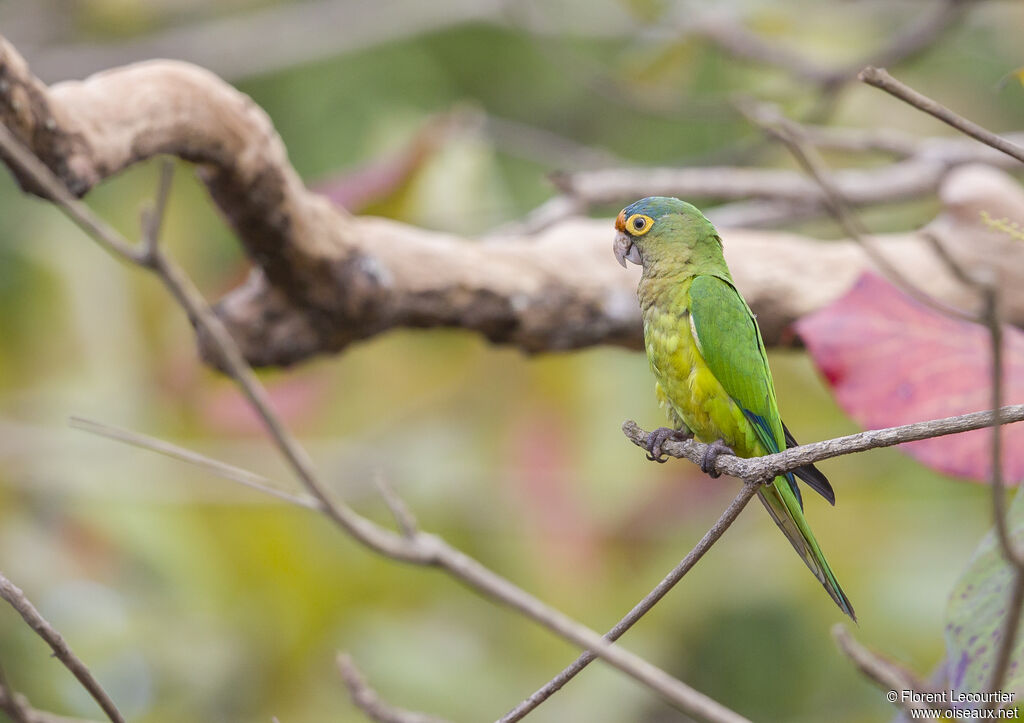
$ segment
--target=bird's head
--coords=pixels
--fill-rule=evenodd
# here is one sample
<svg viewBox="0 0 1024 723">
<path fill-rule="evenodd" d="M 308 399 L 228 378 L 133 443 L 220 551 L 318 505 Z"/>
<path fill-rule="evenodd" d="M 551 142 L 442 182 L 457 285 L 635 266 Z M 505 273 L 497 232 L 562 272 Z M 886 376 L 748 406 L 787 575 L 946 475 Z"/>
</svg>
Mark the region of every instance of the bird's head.
<svg viewBox="0 0 1024 723">
<path fill-rule="evenodd" d="M 721 241 L 712 225 L 695 206 L 675 198 L 667 197 L 648 197 L 635 202 L 621 211 L 615 221 L 616 235 L 613 248 L 617 260 L 625 269 L 627 261 L 646 267 L 662 261 L 685 265 L 699 260 L 707 256 L 721 258 Z"/>
</svg>

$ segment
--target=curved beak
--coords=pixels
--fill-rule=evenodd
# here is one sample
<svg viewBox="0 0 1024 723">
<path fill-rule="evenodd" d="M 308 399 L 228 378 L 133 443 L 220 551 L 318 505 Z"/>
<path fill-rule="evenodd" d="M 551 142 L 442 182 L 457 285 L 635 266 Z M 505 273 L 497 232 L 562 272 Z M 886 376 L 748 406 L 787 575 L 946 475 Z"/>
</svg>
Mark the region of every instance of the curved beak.
<svg viewBox="0 0 1024 723">
<path fill-rule="evenodd" d="M 628 261 L 638 265 L 642 265 L 642 261 L 638 249 L 635 245 L 630 237 L 625 233 L 621 231 L 616 236 L 613 245 L 614 254 L 617 260 L 623 268 L 627 268 L 626 262 Z"/>
</svg>

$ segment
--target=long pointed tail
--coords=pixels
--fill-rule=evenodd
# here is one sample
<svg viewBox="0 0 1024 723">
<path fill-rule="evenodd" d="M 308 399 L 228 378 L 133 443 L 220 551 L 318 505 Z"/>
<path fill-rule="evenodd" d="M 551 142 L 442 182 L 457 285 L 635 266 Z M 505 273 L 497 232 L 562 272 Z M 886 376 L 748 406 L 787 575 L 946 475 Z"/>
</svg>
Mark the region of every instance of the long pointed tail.
<svg viewBox="0 0 1024 723">
<path fill-rule="evenodd" d="M 765 507 L 794 548 L 842 611 L 856 621 L 856 616 L 852 605 L 837 581 L 815 538 L 786 477 L 780 476 L 775 479 L 772 485 L 763 486 L 758 494 Z"/>
</svg>

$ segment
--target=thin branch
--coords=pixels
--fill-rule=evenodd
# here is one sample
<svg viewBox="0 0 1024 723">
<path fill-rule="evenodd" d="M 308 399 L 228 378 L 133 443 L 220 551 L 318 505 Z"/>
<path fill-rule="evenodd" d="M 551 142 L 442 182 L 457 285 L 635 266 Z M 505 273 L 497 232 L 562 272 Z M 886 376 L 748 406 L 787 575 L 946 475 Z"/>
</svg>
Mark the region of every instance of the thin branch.
<svg viewBox="0 0 1024 723">
<path fill-rule="evenodd" d="M 53 651 L 54 655 L 77 679 L 104 712 L 112 723 L 125 723 L 125 720 L 112 700 L 87 667 L 73 652 L 59 632 L 46 621 L 21 590 L 0 572 L 0 596 L 16 610 L 33 631 L 47 643 Z"/>
<path fill-rule="evenodd" d="M 11 687 L 4 674 L 0 668 L 0 710 L 9 716 L 13 723 L 95 723 L 95 721 L 62 716 L 33 708 L 28 700 L 24 695 L 17 692 Z"/>
<path fill-rule="evenodd" d="M 930 3 L 929 11 L 914 16 L 913 20 L 888 38 L 882 46 L 867 53 L 856 61 L 835 67 L 827 67 L 783 45 L 772 43 L 738 23 L 712 18 L 697 21 L 695 33 L 714 43 L 734 57 L 764 65 L 777 67 L 798 80 L 814 83 L 825 96 L 833 97 L 849 82 L 853 80 L 858 69 L 867 64 L 897 64 L 908 60 L 927 50 L 961 19 L 970 0 L 943 0 Z"/>
<path fill-rule="evenodd" d="M 425 4 L 417 0 L 406 0 L 384 6 L 372 3 L 354 5 L 346 0 L 311 0 L 306 2 L 262 5 L 226 12 L 205 13 L 201 19 L 180 24 L 174 20 L 174 5 L 157 10 L 156 31 L 123 39 L 103 38 L 100 42 L 66 37 L 62 33 L 48 42 L 35 44 L 29 53 L 41 76 L 52 79 L 79 78 L 114 67 L 157 58 L 181 58 L 207 67 L 221 76 L 234 80 L 280 72 L 292 67 L 413 37 L 469 22 L 500 22 L 499 4 L 475 0 Z M 301 38 L 301 42 L 267 43 L 267 37 Z"/>
<path fill-rule="evenodd" d="M 977 291 L 978 287 L 977 280 L 972 277 L 952 255 L 947 246 L 939 236 L 930 229 L 925 229 L 921 231 L 921 235 L 932 248 L 938 258 L 942 261 L 944 265 L 959 282 Z"/>
<path fill-rule="evenodd" d="M 725 165 L 688 165 L 683 167 L 617 167 L 557 174 L 552 179 L 561 192 L 585 208 L 631 200 L 644 195 L 661 195 L 730 201 L 748 200 L 779 201 L 801 205 L 813 204 L 822 212 L 828 199 L 817 185 L 801 173 L 786 169 L 741 167 Z M 971 163 L 983 163 L 1014 170 L 1018 168 L 1014 160 L 988 148 L 979 147 L 968 139 L 939 137 L 915 140 L 890 131 L 831 128 L 801 124 L 800 128 L 807 141 L 817 147 L 848 152 L 883 152 L 899 156 L 898 162 L 878 167 L 842 169 L 832 174 L 835 185 L 852 206 L 862 206 L 897 202 L 921 197 L 934 192 L 952 168 Z M 1009 136 L 1024 143 L 1024 134 L 1016 133 Z"/>
<path fill-rule="evenodd" d="M 30 707 L 25 699 L 21 696 L 17 695 L 9 685 L 4 671 L 0 667 L 0 709 L 10 717 L 13 723 L 31 723 L 31 712 Z"/>
<path fill-rule="evenodd" d="M 432 534 L 419 533 L 410 539 L 374 524 L 342 501 L 333 500 L 318 477 L 309 456 L 274 413 L 267 394 L 219 318 L 215 316 L 190 278 L 155 245 L 140 255 L 108 225 L 97 223 L 90 209 L 82 204 L 63 204 L 60 208 L 106 248 L 125 251 L 121 255 L 156 274 L 187 314 L 201 340 L 205 338 L 219 358 L 221 368 L 232 378 L 262 421 L 268 433 L 307 491 L 324 506 L 323 514 L 358 541 L 382 555 L 405 562 L 439 567 L 480 593 L 515 610 L 584 649 L 589 650 L 692 715 L 712 722 L 739 723 L 747 719 L 676 679 L 639 656 L 607 642 L 598 633 L 549 606 Z M 0 147 L 34 186 L 50 191 L 47 196 L 69 195 L 59 179 L 44 164 L 19 164 L 18 159 L 28 153 L 0 123 Z"/>
<path fill-rule="evenodd" d="M 42 196 L 56 205 L 78 226 L 108 252 L 122 260 L 134 263 L 139 261 L 139 252 L 128 242 L 122 239 L 116 230 L 104 221 L 91 213 L 87 206 L 72 195 L 63 182 L 59 181 L 37 156 L 18 141 L 5 124 L 0 123 L 0 146 L 9 164 L 19 169 L 31 179 Z"/>
<path fill-rule="evenodd" d="M 372 475 L 372 480 L 380 495 L 393 517 L 400 531 L 405 537 L 410 539 L 415 537 L 419 530 L 417 521 L 414 514 L 401 497 L 397 494 L 384 475 L 383 471 L 377 470 Z"/>
<path fill-rule="evenodd" d="M 878 88 L 931 115 L 967 135 L 1024 163 L 1024 147 L 992 132 L 958 114 L 894 78 L 883 68 L 869 66 L 861 70 L 858 77 L 861 81 Z"/>
<path fill-rule="evenodd" d="M 604 636 L 610 641 L 616 641 L 651 609 L 687 574 L 733 523 L 756 492 L 760 484 L 746 483 L 718 520 L 674 569 Z M 597 657 L 589 651 L 584 653 L 550 681 L 500 719 L 500 723 L 513 723 L 520 720 L 558 691 Z"/>
<path fill-rule="evenodd" d="M 742 102 L 737 105 L 749 119 L 781 141 L 822 191 L 826 200 L 826 206 L 846 234 L 859 244 L 875 265 L 881 271 L 894 283 L 915 299 L 941 313 L 952 318 L 972 322 L 979 321 L 977 316 L 944 302 L 921 289 L 877 247 L 865 228 L 851 210 L 847 201 L 833 179 L 822 158 L 804 136 L 800 125 L 786 118 L 773 108 L 765 104 Z"/>
<path fill-rule="evenodd" d="M 69 425 L 73 428 L 147 450 L 200 467 L 215 475 L 297 506 L 321 512 L 325 509 L 320 501 L 307 495 L 297 495 L 283 491 L 271 480 L 248 470 L 214 459 L 164 440 L 146 435 L 124 428 L 73 415 L 69 420 Z"/>
<path fill-rule="evenodd" d="M 54 713 L 34 708 L 26 696 L 13 689 L 1 667 L 0 669 L 0 710 L 12 719 L 12 723 L 97 723 L 93 720 L 59 715 Z"/>
<path fill-rule="evenodd" d="M 161 233 L 174 173 L 174 165 L 172 161 L 166 159 L 161 165 L 158 186 L 153 205 L 144 210 L 141 226 L 143 230 L 142 245 L 142 253 L 144 257 L 151 257 L 155 252 Z"/>
<path fill-rule="evenodd" d="M 946 706 L 930 705 L 912 696 L 903 695 L 905 692 L 926 693 L 940 693 L 938 689 L 922 680 L 909 670 L 887 658 L 866 648 L 855 639 L 843 624 L 836 624 L 832 629 L 832 635 L 841 650 L 865 676 L 878 684 L 883 690 L 895 692 L 898 696 L 894 704 L 906 710 L 926 710 L 945 709 Z"/>
<path fill-rule="evenodd" d="M 975 430 L 992 426 L 995 418 L 991 409 L 957 416 L 868 431 L 790 448 L 779 453 L 751 458 L 722 455 L 717 458 L 715 468 L 719 473 L 749 481 L 769 481 L 783 472 L 834 457 L 915 441 Z M 696 464 L 701 463 L 707 445 L 694 440 L 679 441 L 670 439 L 663 446 L 663 453 L 669 456 L 688 459 Z M 648 432 L 629 419 L 622 426 L 624 434 L 640 448 L 645 449 Z M 1001 407 L 1002 425 L 1024 421 L 1024 404 Z"/>
<path fill-rule="evenodd" d="M 382 700 L 376 691 L 372 689 L 348 653 L 340 653 L 337 657 L 336 661 L 339 672 L 354 705 L 360 709 L 369 719 L 378 723 L 449 723 L 444 719 L 395 707 Z"/>
<path fill-rule="evenodd" d="M 1005 486 L 1003 478 L 1002 426 L 1005 420 L 1001 409 L 1004 383 L 1004 352 L 1002 323 L 1000 318 L 998 285 L 994 279 L 985 287 L 983 320 L 989 328 L 991 344 L 991 386 L 993 417 L 991 447 L 991 480 L 993 515 L 996 535 L 1003 557 L 1012 570 L 1013 577 L 1002 634 L 988 686 L 988 692 L 993 693 L 1000 690 L 1008 670 L 1021 619 L 1022 608 L 1024 604 L 1024 557 L 1014 544 L 1012 532 L 1009 528 Z M 993 698 L 986 704 L 991 708 L 998 702 Z"/>
<path fill-rule="evenodd" d="M 986 287 L 984 297 L 985 301 L 983 319 L 989 329 L 991 342 L 991 394 L 993 414 L 992 427 L 993 431 L 991 450 L 992 497 L 994 524 L 999 543 L 1008 562 L 1016 567 L 1024 569 L 1024 558 L 1014 549 L 1011 532 L 1008 527 L 1005 495 L 1005 484 L 1003 479 L 1001 426 L 1004 422 L 1001 406 L 1003 396 L 1004 376 L 1003 353 L 1004 355 L 1003 332 L 999 317 L 999 299 L 997 287 L 994 283 Z"/>
</svg>

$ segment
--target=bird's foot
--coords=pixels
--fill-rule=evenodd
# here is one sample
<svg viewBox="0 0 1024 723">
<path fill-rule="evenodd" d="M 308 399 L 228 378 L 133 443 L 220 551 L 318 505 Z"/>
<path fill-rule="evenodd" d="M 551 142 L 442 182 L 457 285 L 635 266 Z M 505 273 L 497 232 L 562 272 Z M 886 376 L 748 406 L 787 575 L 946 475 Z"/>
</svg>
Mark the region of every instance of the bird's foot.
<svg viewBox="0 0 1024 723">
<path fill-rule="evenodd" d="M 715 467 L 717 458 L 722 454 L 735 455 L 735 453 L 730 447 L 725 444 L 724 440 L 720 439 L 710 443 L 706 448 L 700 466 L 703 472 L 714 478 L 718 478 L 722 475 Z"/>
<path fill-rule="evenodd" d="M 648 453 L 647 460 L 663 463 L 667 461 L 661 448 L 667 440 L 684 441 L 693 437 L 692 433 L 682 430 L 678 430 L 665 427 L 661 427 L 648 434 L 644 444 Z"/>
</svg>

